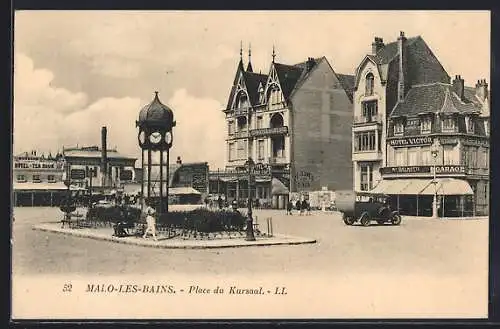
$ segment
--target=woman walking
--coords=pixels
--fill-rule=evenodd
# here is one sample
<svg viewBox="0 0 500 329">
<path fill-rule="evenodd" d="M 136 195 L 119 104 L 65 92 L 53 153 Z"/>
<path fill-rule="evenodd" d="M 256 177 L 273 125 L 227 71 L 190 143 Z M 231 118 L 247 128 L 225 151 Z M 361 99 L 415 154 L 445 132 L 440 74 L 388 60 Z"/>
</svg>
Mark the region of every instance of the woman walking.
<svg viewBox="0 0 500 329">
<path fill-rule="evenodd" d="M 147 206 L 145 210 L 146 218 L 146 224 L 147 226 L 143 236 L 144 240 L 145 239 L 149 232 L 153 237 L 154 241 L 157 241 L 156 232 L 156 225 L 155 212 L 156 214 L 155 208 L 151 207 L 151 203 L 148 199 L 146 202 L 146 206 Z"/>
</svg>

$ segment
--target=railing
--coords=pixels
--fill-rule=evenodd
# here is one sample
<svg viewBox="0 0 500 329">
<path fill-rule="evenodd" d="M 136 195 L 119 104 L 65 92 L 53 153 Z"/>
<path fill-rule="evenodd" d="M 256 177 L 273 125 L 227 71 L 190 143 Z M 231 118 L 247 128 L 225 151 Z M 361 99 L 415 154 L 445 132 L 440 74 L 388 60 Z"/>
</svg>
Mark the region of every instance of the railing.
<svg viewBox="0 0 500 329">
<path fill-rule="evenodd" d="M 287 134 L 288 132 L 288 127 L 286 126 L 281 126 L 283 127 L 267 128 L 262 128 L 254 129 L 250 131 L 250 136 L 253 137 L 261 136 L 274 135 Z"/>
<path fill-rule="evenodd" d="M 379 115 L 367 116 L 355 116 L 353 122 L 355 124 L 375 123 L 382 123 L 383 118 L 382 115 L 378 114 Z"/>
<path fill-rule="evenodd" d="M 273 157 L 269 158 L 269 163 L 272 164 L 284 164 L 288 162 L 286 158 L 287 157 Z"/>
<path fill-rule="evenodd" d="M 248 138 L 249 135 L 247 130 L 241 130 L 243 131 L 238 131 L 227 134 L 229 135 L 229 138 Z"/>
<path fill-rule="evenodd" d="M 247 115 L 249 111 L 249 107 L 244 107 L 240 108 L 235 108 L 234 111 L 234 116 L 238 116 Z"/>
</svg>

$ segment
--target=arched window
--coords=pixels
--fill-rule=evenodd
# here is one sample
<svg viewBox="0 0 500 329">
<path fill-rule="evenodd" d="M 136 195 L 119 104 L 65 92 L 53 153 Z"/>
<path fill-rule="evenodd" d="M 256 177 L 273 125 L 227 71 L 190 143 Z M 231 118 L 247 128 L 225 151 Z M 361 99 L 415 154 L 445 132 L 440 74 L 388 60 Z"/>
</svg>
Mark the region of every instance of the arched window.
<svg viewBox="0 0 500 329">
<path fill-rule="evenodd" d="M 247 96 L 243 93 L 242 92 L 239 96 L 237 101 L 236 108 L 247 108 L 249 106 L 248 101 L 248 100 Z"/>
<path fill-rule="evenodd" d="M 282 94 L 281 91 L 277 85 L 272 85 L 268 90 L 268 91 L 267 99 L 269 107 L 272 109 L 281 107 L 282 98 Z"/>
<path fill-rule="evenodd" d="M 374 77 L 372 73 L 368 73 L 366 77 L 365 92 L 365 96 L 369 96 L 373 95 L 374 83 Z"/>
<path fill-rule="evenodd" d="M 271 117 L 270 122 L 270 128 L 275 128 L 282 127 L 284 126 L 284 122 L 282 114 L 276 113 Z"/>
</svg>

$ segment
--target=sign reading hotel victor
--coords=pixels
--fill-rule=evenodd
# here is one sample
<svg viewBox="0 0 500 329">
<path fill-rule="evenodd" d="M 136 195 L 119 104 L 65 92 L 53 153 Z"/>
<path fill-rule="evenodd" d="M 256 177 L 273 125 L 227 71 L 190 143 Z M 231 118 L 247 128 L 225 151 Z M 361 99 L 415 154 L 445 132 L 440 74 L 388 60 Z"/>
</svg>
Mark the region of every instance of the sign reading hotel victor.
<svg viewBox="0 0 500 329">
<path fill-rule="evenodd" d="M 427 136 L 423 137 L 409 137 L 405 138 L 393 139 L 388 141 L 390 146 L 395 147 L 415 146 L 420 145 L 431 145 L 433 142 L 433 137 Z"/>
</svg>

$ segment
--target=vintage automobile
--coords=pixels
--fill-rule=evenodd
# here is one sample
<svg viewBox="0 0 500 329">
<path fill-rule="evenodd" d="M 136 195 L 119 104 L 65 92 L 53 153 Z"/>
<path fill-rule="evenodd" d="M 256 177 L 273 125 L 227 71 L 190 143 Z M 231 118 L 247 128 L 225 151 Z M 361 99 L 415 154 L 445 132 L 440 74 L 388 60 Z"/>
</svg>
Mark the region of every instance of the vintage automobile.
<svg viewBox="0 0 500 329">
<path fill-rule="evenodd" d="M 369 226 L 373 220 L 374 221 L 381 225 L 386 223 L 390 223 L 394 225 L 400 225 L 401 221 L 401 217 L 398 211 L 391 208 L 388 196 L 383 194 L 375 194 L 367 192 L 343 191 L 336 191 L 336 204 L 337 210 L 343 214 L 343 220 L 346 225 L 352 225 L 358 221 L 363 226 Z"/>
</svg>

